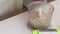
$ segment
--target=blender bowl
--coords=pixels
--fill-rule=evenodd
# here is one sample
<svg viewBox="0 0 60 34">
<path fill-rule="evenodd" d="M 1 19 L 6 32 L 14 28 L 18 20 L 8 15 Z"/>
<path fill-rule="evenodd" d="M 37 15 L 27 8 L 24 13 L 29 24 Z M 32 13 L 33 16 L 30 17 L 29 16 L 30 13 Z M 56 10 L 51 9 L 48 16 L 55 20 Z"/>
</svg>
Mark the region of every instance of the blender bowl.
<svg viewBox="0 0 60 34">
<path fill-rule="evenodd" d="M 30 18 L 29 23 L 32 28 L 39 29 L 47 29 L 51 24 L 50 23 L 53 12 L 54 9 L 52 5 L 45 2 L 40 1 L 36 1 L 34 2 L 33 2 L 28 5 L 28 9 L 30 16 Z"/>
</svg>

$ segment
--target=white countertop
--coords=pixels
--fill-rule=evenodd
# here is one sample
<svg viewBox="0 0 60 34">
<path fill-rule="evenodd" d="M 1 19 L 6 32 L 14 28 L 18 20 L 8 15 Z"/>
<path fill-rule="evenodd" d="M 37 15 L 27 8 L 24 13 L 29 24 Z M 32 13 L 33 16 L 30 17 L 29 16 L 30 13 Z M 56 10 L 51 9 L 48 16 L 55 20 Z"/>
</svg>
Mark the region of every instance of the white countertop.
<svg viewBox="0 0 60 34">
<path fill-rule="evenodd" d="M 29 17 L 28 12 L 27 12 L 20 14 L 7 19 L 2 21 L 0 21 L 0 34 L 32 34 L 32 31 L 28 29 L 27 25 Z M 51 3 L 54 7 L 55 8 L 52 19 L 51 24 L 52 22 L 52 28 L 51 26 L 52 29 L 60 27 L 59 22 L 60 24 L 60 2 L 58 1 L 53 1 L 55 2 L 51 2 Z M 57 34 L 57 32 L 42 32 L 42 34 Z"/>
<path fill-rule="evenodd" d="M 31 32 L 27 27 L 28 15 L 28 13 L 26 12 L 21 14 L 20 14 L 10 18 L 2 21 L 0 21 L 0 34 L 31 34 Z"/>
<path fill-rule="evenodd" d="M 0 34 L 32 34 L 32 31 L 27 27 L 28 19 L 29 19 L 28 16 L 29 18 L 28 12 L 27 12 L 20 14 L 10 18 L 2 21 L 0 21 Z M 53 34 L 53 33 L 57 34 L 57 32 L 42 32 L 42 34 L 46 34 L 44 33 L 49 34 Z"/>
</svg>

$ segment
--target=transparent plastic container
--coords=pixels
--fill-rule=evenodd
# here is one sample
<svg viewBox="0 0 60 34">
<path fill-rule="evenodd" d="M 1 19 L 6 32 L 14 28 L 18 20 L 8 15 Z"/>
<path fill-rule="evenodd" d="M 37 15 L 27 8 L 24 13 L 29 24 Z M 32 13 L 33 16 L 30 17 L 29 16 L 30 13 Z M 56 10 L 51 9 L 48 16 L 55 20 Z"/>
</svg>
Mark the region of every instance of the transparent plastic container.
<svg viewBox="0 0 60 34">
<path fill-rule="evenodd" d="M 53 12 L 54 9 L 52 5 L 45 2 L 40 1 L 36 1 L 31 3 L 28 5 L 28 10 L 30 15 L 30 19 L 29 22 L 30 26 L 36 29 L 47 29 L 51 24 L 50 23 Z"/>
</svg>

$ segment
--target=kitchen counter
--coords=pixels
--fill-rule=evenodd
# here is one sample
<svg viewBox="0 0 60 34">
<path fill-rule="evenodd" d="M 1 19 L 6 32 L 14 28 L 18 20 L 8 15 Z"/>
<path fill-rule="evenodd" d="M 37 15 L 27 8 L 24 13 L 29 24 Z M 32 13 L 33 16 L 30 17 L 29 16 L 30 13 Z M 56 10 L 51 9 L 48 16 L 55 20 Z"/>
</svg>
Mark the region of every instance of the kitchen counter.
<svg viewBox="0 0 60 34">
<path fill-rule="evenodd" d="M 0 21 L 0 34 L 32 34 L 32 30 L 30 29 L 29 28 L 27 25 L 29 19 L 29 15 L 28 12 L 25 12 L 23 13 L 10 18 L 6 19 L 2 21 Z M 51 32 L 47 31 L 43 32 L 45 31 L 41 32 L 43 34 L 57 34 L 57 32 L 53 31 L 54 32 L 50 31 Z"/>
</svg>

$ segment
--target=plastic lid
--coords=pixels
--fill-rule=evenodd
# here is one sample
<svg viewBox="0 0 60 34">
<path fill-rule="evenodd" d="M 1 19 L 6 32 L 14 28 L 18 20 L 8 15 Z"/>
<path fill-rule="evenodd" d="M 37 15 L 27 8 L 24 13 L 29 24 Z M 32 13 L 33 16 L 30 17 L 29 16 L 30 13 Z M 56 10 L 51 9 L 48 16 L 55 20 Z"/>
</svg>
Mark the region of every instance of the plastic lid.
<svg viewBox="0 0 60 34">
<path fill-rule="evenodd" d="M 41 6 L 47 3 L 43 2 L 44 1 L 33 1 L 35 2 L 30 2 L 32 3 L 28 4 L 28 7 L 27 5 L 28 9 L 32 9 L 37 7 L 40 6 Z"/>
</svg>

